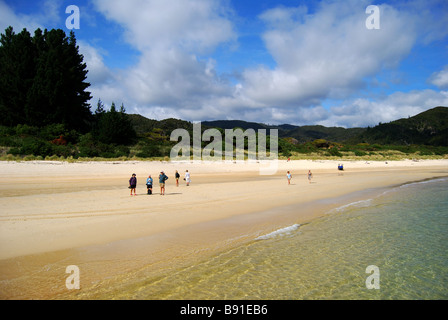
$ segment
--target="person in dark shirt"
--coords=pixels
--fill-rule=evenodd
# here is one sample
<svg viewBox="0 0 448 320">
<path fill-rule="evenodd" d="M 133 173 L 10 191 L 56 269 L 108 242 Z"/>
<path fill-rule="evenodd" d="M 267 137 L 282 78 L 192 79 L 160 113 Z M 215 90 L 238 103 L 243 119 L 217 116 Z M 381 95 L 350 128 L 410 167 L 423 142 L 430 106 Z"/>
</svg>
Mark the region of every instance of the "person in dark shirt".
<svg viewBox="0 0 448 320">
<path fill-rule="evenodd" d="M 136 195 L 136 190 L 137 180 L 135 172 L 130 179 L 129 182 L 130 193 L 131 197 L 134 190 L 134 195 Z"/>
<path fill-rule="evenodd" d="M 176 185 L 178 188 L 179 184 L 179 181 L 180 175 L 176 169 L 175 177 L 176 181 Z"/>
</svg>

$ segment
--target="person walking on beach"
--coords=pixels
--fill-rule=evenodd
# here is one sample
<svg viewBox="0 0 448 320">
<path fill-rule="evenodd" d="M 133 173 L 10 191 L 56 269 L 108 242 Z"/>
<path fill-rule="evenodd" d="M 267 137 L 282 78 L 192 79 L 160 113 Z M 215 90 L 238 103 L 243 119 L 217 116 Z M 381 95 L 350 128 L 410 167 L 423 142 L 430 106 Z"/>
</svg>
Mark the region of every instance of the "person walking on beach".
<svg viewBox="0 0 448 320">
<path fill-rule="evenodd" d="M 186 171 L 184 180 L 186 181 L 186 184 L 188 187 L 191 181 L 190 174 L 187 169 Z"/>
<path fill-rule="evenodd" d="M 180 175 L 176 169 L 175 177 L 176 181 L 176 185 L 178 188 L 179 184 L 179 181 Z"/>
<path fill-rule="evenodd" d="M 287 171 L 287 174 L 286 174 L 288 182 L 288 186 L 290 183 L 290 179 L 291 181 L 292 176 L 290 172 L 291 171 Z"/>
<path fill-rule="evenodd" d="M 134 190 L 134 195 L 136 195 L 136 190 L 137 180 L 135 172 L 134 174 L 133 172 L 132 176 L 129 181 L 129 188 L 131 189 L 130 192 L 131 197 L 133 192 Z"/>
<path fill-rule="evenodd" d="M 312 176 L 313 176 L 310 170 L 308 172 L 308 180 L 310 184 L 311 182 Z"/>
<path fill-rule="evenodd" d="M 149 175 L 146 181 L 147 189 L 147 194 L 150 195 L 152 194 L 153 183 L 153 179 L 152 179 L 151 175 Z"/>
<path fill-rule="evenodd" d="M 162 170 L 159 176 L 160 193 L 161 195 L 165 195 L 165 183 L 168 178 Z"/>
</svg>

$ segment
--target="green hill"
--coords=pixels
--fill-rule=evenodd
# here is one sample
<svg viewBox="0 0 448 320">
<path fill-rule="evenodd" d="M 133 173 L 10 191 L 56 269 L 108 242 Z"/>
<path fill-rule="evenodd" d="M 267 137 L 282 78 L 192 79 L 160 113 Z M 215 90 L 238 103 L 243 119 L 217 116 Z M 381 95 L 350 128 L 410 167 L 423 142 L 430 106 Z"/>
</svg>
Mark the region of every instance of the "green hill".
<svg viewBox="0 0 448 320">
<path fill-rule="evenodd" d="M 190 122 L 182 120 L 170 118 L 171 119 L 159 120 L 149 119 L 140 115 L 136 114 L 127 114 L 128 117 L 132 123 L 135 130 L 138 135 L 143 135 L 148 133 L 156 129 L 160 132 L 163 132 L 164 135 L 169 136 L 173 130 L 180 128 L 185 129 L 188 131 L 192 131 L 194 125 Z"/>
<path fill-rule="evenodd" d="M 225 129 L 231 129 L 237 127 L 241 128 L 245 130 L 251 128 L 256 130 L 261 129 L 279 129 L 279 137 L 296 139 L 300 143 L 304 143 L 320 139 L 324 139 L 332 142 L 354 144 L 365 143 L 387 145 L 419 145 L 448 146 L 448 107 L 436 107 L 412 117 L 401 119 L 384 124 L 380 124 L 372 128 L 356 128 L 326 127 L 318 125 L 310 126 L 296 126 L 287 124 L 276 126 L 238 120 L 228 120 L 212 121 L 202 122 L 207 126 Z"/>
<path fill-rule="evenodd" d="M 192 137 L 194 123 L 178 119 L 153 120 L 136 114 L 109 111 L 103 114 L 90 133 L 82 133 L 70 129 L 61 124 L 53 124 L 42 127 L 20 125 L 9 127 L 0 125 L 0 157 L 12 157 L 33 159 L 46 158 L 54 159 L 59 157 L 76 159 L 98 157 L 102 158 L 135 157 L 142 158 L 167 157 L 176 142 L 170 140 L 171 133 L 176 129 L 186 129 Z M 244 130 L 279 129 L 279 151 L 281 156 L 285 157 L 301 155 L 338 157 L 347 156 L 369 156 L 385 157 L 389 152 L 392 156 L 396 153 L 417 156 L 448 155 L 448 107 L 437 107 L 412 117 L 378 125 L 372 128 L 349 128 L 314 126 L 297 126 L 285 124 L 276 126 L 239 120 L 213 121 L 202 122 L 202 131 L 210 128 L 227 129 L 240 128 Z M 129 140 L 107 139 L 124 128 L 125 123 L 129 123 L 136 133 Z M 203 142 L 204 147 L 208 142 Z"/>
<path fill-rule="evenodd" d="M 279 129 L 279 138 L 293 138 L 299 143 L 304 143 L 313 141 L 319 139 L 346 144 L 355 144 L 364 143 L 386 145 L 419 145 L 448 146 L 448 107 L 436 107 L 412 117 L 401 119 L 384 124 L 380 124 L 371 128 L 355 128 L 327 127 L 319 125 L 309 126 L 297 126 L 288 124 L 276 125 L 271 125 L 240 120 L 226 120 L 206 121 L 202 122 L 202 129 L 211 128 L 230 129 L 239 128 L 246 130 L 250 128 L 255 130 L 266 129 Z M 175 119 L 168 119 L 159 121 L 148 119 L 140 115 L 128 115 L 138 135 L 148 134 L 154 130 L 161 133 L 165 136 L 169 136 L 174 129 L 182 128 L 192 132 L 193 125 L 191 122 Z"/>
<path fill-rule="evenodd" d="M 218 120 L 214 121 L 206 121 L 202 122 L 202 125 L 209 127 L 219 128 L 224 129 L 229 129 L 240 128 L 244 130 L 251 129 L 257 130 L 262 129 L 268 129 L 272 127 L 265 124 L 264 124 L 239 120 Z"/>
<path fill-rule="evenodd" d="M 241 128 L 244 130 L 251 128 L 255 130 L 264 129 L 279 129 L 279 137 L 284 138 L 295 138 L 298 142 L 303 143 L 319 139 L 324 139 L 336 142 L 343 142 L 357 136 L 366 130 L 365 128 L 352 128 L 348 129 L 340 127 L 326 127 L 318 125 L 312 126 L 297 126 L 288 124 L 276 125 L 278 126 L 259 123 L 242 121 L 240 120 L 220 120 L 216 121 L 207 121 L 203 122 L 203 125 L 225 129 Z"/>
<path fill-rule="evenodd" d="M 384 124 L 380 124 L 363 132 L 357 139 L 363 142 L 373 144 L 373 143 L 385 145 L 421 145 L 444 146 L 448 146 L 448 107 L 436 107 L 409 118 L 401 119 Z"/>
<path fill-rule="evenodd" d="M 335 142 L 342 143 L 347 141 L 347 140 L 355 138 L 366 130 L 365 128 L 350 128 L 348 129 L 340 127 L 326 127 L 317 125 L 315 126 L 306 126 L 298 127 L 292 130 L 286 132 L 281 135 L 285 137 L 287 136 L 296 139 L 300 142 L 304 143 L 310 141 L 318 139 L 323 139 Z"/>
</svg>

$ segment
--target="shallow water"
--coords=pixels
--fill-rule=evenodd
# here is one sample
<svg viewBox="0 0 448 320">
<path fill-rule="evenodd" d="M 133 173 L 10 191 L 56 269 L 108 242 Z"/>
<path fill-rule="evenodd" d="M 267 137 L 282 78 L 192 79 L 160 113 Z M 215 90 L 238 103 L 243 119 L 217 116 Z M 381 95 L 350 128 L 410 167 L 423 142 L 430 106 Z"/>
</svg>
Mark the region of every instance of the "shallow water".
<svg viewBox="0 0 448 320">
<path fill-rule="evenodd" d="M 329 212 L 323 217 L 305 225 L 296 224 L 256 238 L 247 243 L 196 263 L 186 268 L 173 268 L 169 273 L 155 276 L 144 272 L 138 280 L 123 281 L 99 298 L 132 299 L 268 299 L 276 300 L 283 299 L 293 300 L 302 299 L 448 299 L 448 253 L 447 249 L 448 209 L 448 178 L 413 183 L 390 189 L 378 196 L 342 206 Z M 368 289 L 365 282 L 371 274 L 365 271 L 370 265 L 378 268 L 377 277 L 373 282 L 378 288 Z"/>
</svg>

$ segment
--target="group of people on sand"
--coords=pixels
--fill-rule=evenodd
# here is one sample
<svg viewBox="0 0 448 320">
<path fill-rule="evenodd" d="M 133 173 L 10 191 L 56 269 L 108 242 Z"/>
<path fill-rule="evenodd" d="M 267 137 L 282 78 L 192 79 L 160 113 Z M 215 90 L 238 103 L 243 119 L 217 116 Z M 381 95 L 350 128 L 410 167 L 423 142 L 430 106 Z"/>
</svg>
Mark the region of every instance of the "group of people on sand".
<svg viewBox="0 0 448 320">
<path fill-rule="evenodd" d="M 289 172 L 291 171 L 287 171 L 286 178 L 287 176 L 288 186 L 290 183 L 292 178 L 292 174 Z M 308 180 L 310 184 L 311 182 L 311 178 L 312 180 L 313 175 L 310 169 L 307 174 Z"/>
<path fill-rule="evenodd" d="M 161 171 L 158 178 L 159 179 L 160 193 L 161 195 L 165 195 L 165 182 L 169 179 L 167 175 L 162 171 Z M 129 180 L 129 185 L 131 196 L 136 194 L 137 179 L 135 172 Z M 151 195 L 153 191 L 153 180 L 150 174 L 146 180 L 147 192 L 148 195 Z M 186 186 L 190 186 L 191 180 L 190 174 L 187 169 L 183 180 L 186 182 Z M 178 188 L 179 184 L 180 174 L 176 169 L 175 176 L 176 185 Z M 287 171 L 286 178 L 287 176 L 288 186 L 291 183 L 292 175 L 290 171 Z M 313 177 L 311 170 L 309 170 L 307 174 L 307 178 L 310 184 Z M 338 165 L 338 169 L 341 170 L 341 167 L 344 168 L 340 165 Z"/>
<path fill-rule="evenodd" d="M 165 186 L 166 182 L 169 178 L 168 177 L 164 172 L 165 171 L 161 171 L 158 177 L 160 189 L 160 195 L 165 195 Z M 135 173 L 134 172 L 129 180 L 129 185 L 130 193 L 131 197 L 132 195 L 136 196 L 137 178 Z M 150 195 L 153 193 L 153 187 L 154 181 L 150 174 L 146 180 L 147 194 Z M 191 182 L 190 174 L 187 169 L 186 171 L 184 181 L 186 181 L 186 185 L 189 186 Z M 177 188 L 179 184 L 180 175 L 176 169 L 175 177 L 176 183 Z"/>
</svg>

